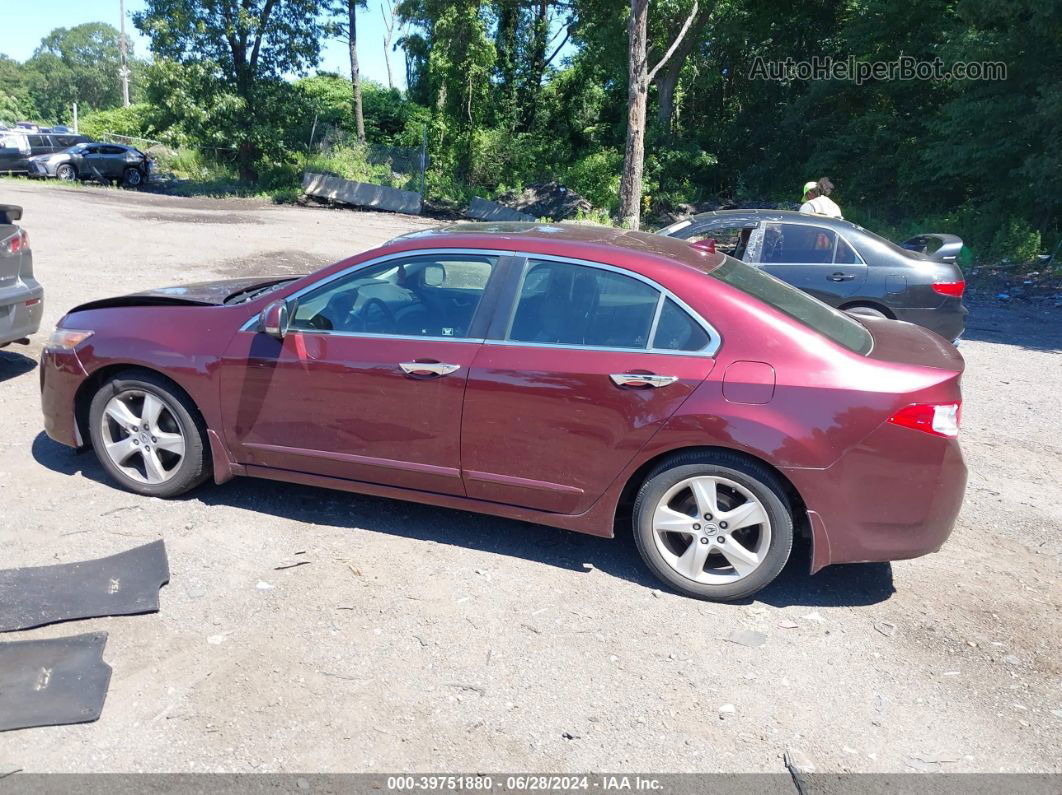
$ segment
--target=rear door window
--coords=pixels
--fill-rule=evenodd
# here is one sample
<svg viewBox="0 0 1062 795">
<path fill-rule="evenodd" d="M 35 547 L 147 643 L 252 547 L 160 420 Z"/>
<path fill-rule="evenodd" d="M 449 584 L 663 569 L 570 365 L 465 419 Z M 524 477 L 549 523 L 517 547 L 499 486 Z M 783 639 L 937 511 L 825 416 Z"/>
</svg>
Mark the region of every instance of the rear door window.
<svg viewBox="0 0 1062 795">
<path fill-rule="evenodd" d="M 647 349 L 661 293 L 641 280 L 609 270 L 565 262 L 545 260 L 530 260 L 525 267 L 524 276 L 507 337 L 511 342 L 633 349 Z"/>
<path fill-rule="evenodd" d="M 820 227 L 800 224 L 773 223 L 766 225 L 761 259 L 762 263 L 789 264 L 810 264 L 829 263 L 833 261 L 836 236 L 832 230 Z"/>
<path fill-rule="evenodd" d="M 706 330 L 672 299 L 667 298 L 659 316 L 651 347 L 657 350 L 668 350 L 690 352 L 703 350 L 709 344 L 709 336 Z"/>
<path fill-rule="evenodd" d="M 856 264 L 862 262 L 854 250 L 842 237 L 838 236 L 834 259 L 834 263 L 839 264 Z"/>
</svg>

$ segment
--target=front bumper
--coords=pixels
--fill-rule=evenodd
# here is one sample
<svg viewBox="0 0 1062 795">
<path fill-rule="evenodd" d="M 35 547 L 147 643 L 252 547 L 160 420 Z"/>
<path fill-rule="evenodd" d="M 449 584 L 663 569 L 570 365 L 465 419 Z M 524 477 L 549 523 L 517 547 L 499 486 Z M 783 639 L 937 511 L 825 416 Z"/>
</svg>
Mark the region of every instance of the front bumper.
<svg viewBox="0 0 1062 795">
<path fill-rule="evenodd" d="M 940 437 L 886 423 L 827 469 L 784 469 L 808 508 L 813 537 L 813 571 L 830 564 L 900 560 L 917 557 L 939 550 L 952 532 L 965 492 L 967 471 L 957 439 Z"/>
<path fill-rule="evenodd" d="M 0 288 L 0 346 L 28 337 L 38 331 L 43 313 L 43 288 L 35 279 L 19 279 L 14 285 Z"/>
<path fill-rule="evenodd" d="M 54 168 L 51 172 L 44 163 L 37 161 L 30 161 L 28 165 L 28 175 L 31 177 L 43 178 L 48 177 L 54 177 Z"/>
<path fill-rule="evenodd" d="M 46 348 L 42 352 L 39 369 L 40 373 L 41 397 L 45 431 L 50 438 L 62 444 L 76 448 L 82 448 L 86 442 L 82 437 L 78 426 L 76 412 L 76 397 L 80 387 L 87 377 L 87 373 L 77 356 L 76 350 Z"/>
</svg>

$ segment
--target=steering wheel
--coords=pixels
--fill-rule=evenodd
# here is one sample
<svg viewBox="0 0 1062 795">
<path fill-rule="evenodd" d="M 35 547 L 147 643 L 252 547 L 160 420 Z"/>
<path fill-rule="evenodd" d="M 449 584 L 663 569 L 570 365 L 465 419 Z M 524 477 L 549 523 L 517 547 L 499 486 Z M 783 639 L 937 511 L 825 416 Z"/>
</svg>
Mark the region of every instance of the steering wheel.
<svg viewBox="0 0 1062 795">
<path fill-rule="evenodd" d="M 370 324 L 376 327 L 376 333 L 388 333 L 394 331 L 397 325 L 393 312 L 382 299 L 374 297 L 366 300 L 359 313 L 363 332 L 373 333 L 374 329 L 370 328 Z M 385 327 L 381 330 L 381 325 Z"/>
</svg>

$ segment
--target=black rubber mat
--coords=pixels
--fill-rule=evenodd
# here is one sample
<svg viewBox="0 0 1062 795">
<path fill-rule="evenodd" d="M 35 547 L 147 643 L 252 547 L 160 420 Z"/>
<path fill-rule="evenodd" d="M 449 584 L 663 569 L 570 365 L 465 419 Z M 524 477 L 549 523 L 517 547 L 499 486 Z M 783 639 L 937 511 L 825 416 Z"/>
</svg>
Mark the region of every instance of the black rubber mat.
<svg viewBox="0 0 1062 795">
<path fill-rule="evenodd" d="M 60 565 L 0 570 L 0 632 L 21 630 L 58 622 L 95 617 L 138 614 L 159 611 L 159 588 L 170 580 L 164 541 L 160 540 L 102 559 Z"/>
<path fill-rule="evenodd" d="M 24 728 L 90 722 L 100 717 L 113 669 L 101 660 L 108 634 L 100 632 L 60 638 L 0 643 L 0 731 Z"/>
</svg>

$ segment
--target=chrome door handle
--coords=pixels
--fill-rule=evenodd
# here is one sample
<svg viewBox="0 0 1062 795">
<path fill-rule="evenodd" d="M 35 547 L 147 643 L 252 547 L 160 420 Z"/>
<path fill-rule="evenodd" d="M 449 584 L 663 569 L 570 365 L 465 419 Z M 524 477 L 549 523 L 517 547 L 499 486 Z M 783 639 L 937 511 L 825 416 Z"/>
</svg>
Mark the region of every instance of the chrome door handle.
<svg viewBox="0 0 1062 795">
<path fill-rule="evenodd" d="M 610 379 L 618 386 L 646 386 L 656 388 L 666 386 L 673 383 L 679 379 L 675 376 L 666 376 L 646 374 L 628 373 L 610 374 Z"/>
<path fill-rule="evenodd" d="M 826 277 L 829 280 L 835 282 L 840 282 L 849 280 L 853 280 L 856 276 L 853 274 L 846 274 L 842 272 L 836 272 L 831 275 Z"/>
<path fill-rule="evenodd" d="M 400 368 L 407 374 L 413 375 L 430 374 L 440 376 L 444 376 L 452 373 L 460 369 L 460 365 L 454 364 L 435 362 L 404 362 L 399 364 Z"/>
</svg>

